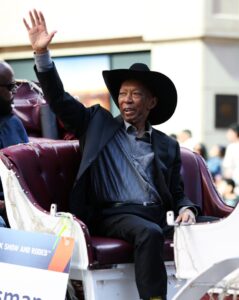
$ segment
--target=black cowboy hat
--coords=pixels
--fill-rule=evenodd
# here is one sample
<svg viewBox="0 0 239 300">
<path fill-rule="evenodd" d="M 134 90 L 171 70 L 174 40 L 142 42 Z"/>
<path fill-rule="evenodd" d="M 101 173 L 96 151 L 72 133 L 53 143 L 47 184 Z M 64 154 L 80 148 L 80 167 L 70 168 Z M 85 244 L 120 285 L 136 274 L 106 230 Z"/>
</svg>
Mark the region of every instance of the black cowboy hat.
<svg viewBox="0 0 239 300">
<path fill-rule="evenodd" d="M 146 64 L 140 63 L 135 63 L 128 69 L 119 69 L 107 71 L 103 71 L 103 77 L 106 85 L 116 105 L 118 106 L 118 96 L 121 85 L 125 80 L 131 79 L 135 79 L 141 82 L 150 90 L 152 94 L 158 98 L 157 105 L 151 110 L 148 118 L 151 124 L 154 125 L 160 124 L 168 120 L 173 114 L 175 110 L 177 103 L 177 92 L 174 83 L 165 75 L 161 73 L 150 70 Z"/>
</svg>

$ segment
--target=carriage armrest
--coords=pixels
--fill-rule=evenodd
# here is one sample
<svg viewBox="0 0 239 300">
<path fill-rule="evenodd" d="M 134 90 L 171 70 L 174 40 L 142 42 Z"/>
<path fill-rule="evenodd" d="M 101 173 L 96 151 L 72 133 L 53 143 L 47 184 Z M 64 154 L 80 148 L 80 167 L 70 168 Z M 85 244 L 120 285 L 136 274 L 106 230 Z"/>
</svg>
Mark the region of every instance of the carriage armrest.
<svg viewBox="0 0 239 300">
<path fill-rule="evenodd" d="M 203 203 L 203 213 L 204 215 L 215 216 L 221 218 L 228 216 L 233 210 L 233 207 L 226 205 L 222 198 L 219 194 L 213 182 L 213 179 L 206 165 L 204 160 L 200 155 L 195 153 L 198 163 L 200 170 L 202 183 Z"/>
<path fill-rule="evenodd" d="M 181 173 L 183 180 L 185 193 L 189 198 L 193 202 L 201 208 L 202 214 L 208 216 L 212 216 L 221 218 L 226 216 L 232 212 L 233 208 L 226 205 L 217 191 L 214 184 L 213 179 L 207 167 L 205 160 L 198 154 L 186 148 L 180 147 L 181 153 L 182 162 Z"/>
</svg>

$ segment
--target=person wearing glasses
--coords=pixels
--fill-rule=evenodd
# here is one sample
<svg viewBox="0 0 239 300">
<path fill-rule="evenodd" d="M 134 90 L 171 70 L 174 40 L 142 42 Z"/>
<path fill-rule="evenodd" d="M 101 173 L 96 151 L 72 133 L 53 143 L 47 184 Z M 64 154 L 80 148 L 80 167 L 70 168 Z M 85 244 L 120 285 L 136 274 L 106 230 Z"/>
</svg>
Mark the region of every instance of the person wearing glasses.
<svg viewBox="0 0 239 300">
<path fill-rule="evenodd" d="M 21 121 L 17 116 L 13 114 L 12 109 L 13 102 L 14 98 L 14 94 L 16 93 L 17 87 L 16 83 L 14 79 L 14 73 L 10 65 L 4 61 L 0 61 L 0 149 L 16 144 L 21 143 L 25 143 L 29 141 L 26 131 Z"/>
<path fill-rule="evenodd" d="M 13 114 L 12 109 L 14 94 L 16 93 L 17 87 L 16 83 L 14 79 L 14 73 L 10 65 L 4 61 L 0 61 L 0 149 L 13 145 L 20 143 L 27 143 L 29 140 L 25 129 L 21 121 L 17 116 Z M 1 182 L 0 180 L 0 214 L 4 212 L 5 205 L 4 204 L 4 197 Z M 0 218 L 0 227 L 5 226 L 4 222 L 2 218 Z"/>
</svg>

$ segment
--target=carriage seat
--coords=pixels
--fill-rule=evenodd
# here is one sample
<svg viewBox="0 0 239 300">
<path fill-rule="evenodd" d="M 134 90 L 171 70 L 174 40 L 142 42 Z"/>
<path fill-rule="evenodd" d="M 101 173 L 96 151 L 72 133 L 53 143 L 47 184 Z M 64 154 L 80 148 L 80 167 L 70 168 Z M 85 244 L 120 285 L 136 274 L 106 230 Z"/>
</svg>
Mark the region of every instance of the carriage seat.
<svg viewBox="0 0 239 300">
<path fill-rule="evenodd" d="M 20 185 L 20 187 L 25 197 L 23 201 L 28 202 L 37 210 L 46 215 L 50 215 L 50 208 L 52 203 L 56 203 L 59 211 L 69 212 L 68 200 L 77 172 L 80 161 L 79 142 L 74 140 L 69 141 L 63 140 L 33 142 L 26 144 L 22 144 L 11 146 L 0 151 L 0 175 L 4 178 L 2 169 L 12 170 L 15 178 Z M 197 154 L 185 148 L 181 148 L 182 166 L 181 171 L 184 182 L 186 196 L 187 195 L 194 203 L 199 205 L 204 215 L 223 217 L 227 216 L 233 209 L 225 205 L 218 194 L 214 186 L 210 175 L 203 159 Z M 131 245 L 122 240 L 91 235 L 86 225 L 75 217 L 74 218 L 80 226 L 83 233 L 84 248 L 87 258 L 87 263 L 82 269 L 94 271 L 113 269 L 116 265 L 133 263 L 133 253 Z M 172 239 L 166 237 L 164 255 L 165 261 L 173 261 L 173 256 Z M 16 229 L 16 217 L 12 215 L 10 207 L 6 201 L 7 213 L 10 226 Z M 23 205 L 20 206 L 18 217 L 24 219 L 24 224 L 28 223 L 24 212 Z M 15 189 L 10 186 L 5 185 L 3 180 L 4 193 L 9 194 L 14 193 Z M 105 299 L 97 295 L 99 291 L 85 299 Z M 10 201 L 14 202 L 20 201 L 19 195 L 13 195 Z M 87 294 L 91 293 L 96 287 L 89 286 Z M 33 221 L 29 217 L 29 224 Z M 18 228 L 29 230 L 26 226 L 25 228 Z M 124 282 L 123 287 L 127 284 Z M 133 295 L 131 299 L 135 299 Z"/>
<path fill-rule="evenodd" d="M 78 141 L 56 141 L 52 142 L 42 142 L 18 145 L 12 146 L 2 150 L 0 156 L 5 165 L 16 173 L 21 186 L 30 201 L 40 209 L 48 213 L 52 203 L 56 203 L 59 211 L 69 211 L 68 201 L 80 161 L 79 146 Z M 225 205 L 221 200 L 213 185 L 211 177 L 202 158 L 198 155 L 185 148 L 181 148 L 182 164 L 181 172 L 183 177 L 185 190 L 186 195 L 196 204 L 200 206 L 204 215 L 223 217 L 227 215 L 231 212 L 231 208 Z M 90 256 L 90 267 L 119 263 L 125 263 L 133 260 L 132 249 L 129 244 L 121 240 L 102 237 L 91 237 L 85 225 L 86 235 L 90 245 L 88 248 Z M 170 246 L 171 240 L 165 240 L 165 260 L 173 260 L 173 252 Z"/>
</svg>

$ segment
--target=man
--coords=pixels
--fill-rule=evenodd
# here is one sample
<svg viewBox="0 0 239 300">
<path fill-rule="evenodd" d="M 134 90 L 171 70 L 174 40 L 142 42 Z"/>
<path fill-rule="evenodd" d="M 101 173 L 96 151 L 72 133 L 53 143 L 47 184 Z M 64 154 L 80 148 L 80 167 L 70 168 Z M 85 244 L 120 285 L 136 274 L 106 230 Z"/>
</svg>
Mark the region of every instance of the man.
<svg viewBox="0 0 239 300">
<path fill-rule="evenodd" d="M 181 131 L 178 135 L 178 141 L 181 147 L 185 147 L 193 151 L 194 149 L 195 144 L 196 146 L 196 142 L 193 138 L 191 130 L 187 129 L 185 129 Z"/>
<path fill-rule="evenodd" d="M 225 155 L 222 162 L 222 167 L 223 177 L 233 179 L 236 185 L 235 190 L 238 195 L 239 193 L 239 159 L 238 155 L 239 151 L 239 124 L 235 123 L 234 123 L 229 126 L 229 127 L 226 132 L 226 137 L 228 141 L 229 142 L 227 146 L 226 145 Z"/>
<path fill-rule="evenodd" d="M 48 47 L 55 33 L 48 34 L 43 14 L 35 10 L 30 13 L 31 26 L 24 20 L 35 55 L 36 72 L 45 96 L 51 107 L 68 129 L 72 130 L 79 139 L 82 152 L 82 159 L 70 200 L 71 211 L 85 222 L 91 230 L 108 236 L 122 238 L 133 244 L 134 248 L 136 282 L 141 299 L 166 299 L 167 289 L 167 276 L 162 256 L 164 239 L 163 230 L 167 210 L 173 210 L 178 213 L 177 222 L 196 222 L 193 211 L 197 211 L 191 201 L 184 196 L 180 173 L 181 163 L 179 145 L 175 140 L 152 128 L 151 125 L 163 123 L 171 117 L 176 107 L 177 95 L 174 85 L 170 79 L 161 73 L 150 71 L 146 65 L 138 63 L 133 65 L 128 69 L 121 70 L 103 71 L 103 76 L 110 93 L 120 110 L 120 116 L 115 118 L 107 111 L 98 105 L 86 108 L 65 91 L 48 51 Z"/>
<path fill-rule="evenodd" d="M 0 149 L 10 146 L 15 144 L 28 142 L 28 137 L 26 133 L 25 129 L 20 119 L 12 113 L 12 107 L 14 95 L 16 91 L 16 84 L 14 78 L 14 73 L 10 65 L 4 61 L 0 61 Z M 3 200 L 0 200 L 0 213 L 4 211 L 5 207 Z M 2 187 L 0 181 L 0 199 L 4 198 Z M 0 219 L 0 227 L 5 225 L 2 219 Z"/>
<path fill-rule="evenodd" d="M 14 95 L 17 89 L 17 86 L 14 79 L 14 73 L 10 65 L 4 61 L 0 61 L 0 147 L 1 149 L 15 144 L 28 142 L 28 137 L 25 129 L 20 119 L 12 113 L 12 107 L 13 103 Z"/>
</svg>

